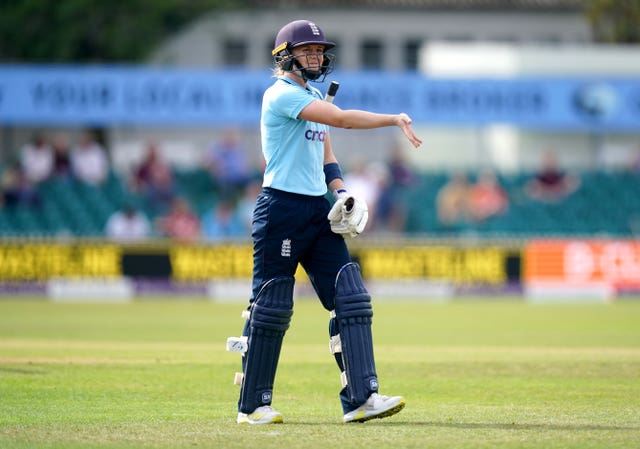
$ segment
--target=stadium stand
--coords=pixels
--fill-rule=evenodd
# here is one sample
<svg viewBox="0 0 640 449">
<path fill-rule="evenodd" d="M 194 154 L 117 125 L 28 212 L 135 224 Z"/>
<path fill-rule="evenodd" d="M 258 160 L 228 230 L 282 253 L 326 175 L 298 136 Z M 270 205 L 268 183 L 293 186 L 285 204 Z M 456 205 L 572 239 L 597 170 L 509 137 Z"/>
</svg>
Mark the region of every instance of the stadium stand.
<svg viewBox="0 0 640 449">
<path fill-rule="evenodd" d="M 558 203 L 548 203 L 533 201 L 524 194 L 524 187 L 531 174 L 527 173 L 510 176 L 500 176 L 500 181 L 508 193 L 510 201 L 509 209 L 504 214 L 480 223 L 464 223 L 451 226 L 444 226 L 439 223 L 434 206 L 437 193 L 447 180 L 447 174 L 422 174 L 420 181 L 410 193 L 412 209 L 410 209 L 406 232 L 412 235 L 428 235 L 436 237 L 451 237 L 461 234 L 476 235 L 480 237 L 503 238 L 525 238 L 531 236 L 563 237 L 570 236 L 592 237 L 596 236 L 625 238 L 637 236 L 640 231 L 640 196 L 636 194 L 640 185 L 640 175 L 632 172 L 603 172 L 598 171 L 580 173 L 581 187 L 568 197 Z"/>
<path fill-rule="evenodd" d="M 467 222 L 445 227 L 438 222 L 435 200 L 438 191 L 448 179 L 447 173 L 422 173 L 418 180 L 406 193 L 410 207 L 405 230 L 407 235 L 421 237 L 440 237 L 445 238 L 465 235 L 483 238 L 526 238 L 531 236 L 564 237 L 605 237 L 624 238 L 637 237 L 640 233 L 640 173 L 625 171 L 612 172 L 594 171 L 580 173 L 581 187 L 559 203 L 547 203 L 531 200 L 524 194 L 524 185 L 532 174 L 500 175 L 498 179 L 509 195 L 509 208 L 505 213 L 479 223 Z M 87 185 L 74 180 L 52 178 L 37 186 L 42 202 L 39 206 L 22 204 L 0 207 L 0 236 L 20 238 L 29 237 L 103 237 L 105 224 L 109 216 L 127 201 L 145 211 L 150 219 L 155 218 L 152 210 L 146 209 L 142 197 L 130 190 L 124 177 L 112 171 L 106 183 L 100 186 Z M 176 171 L 176 193 L 188 200 L 199 216 L 216 201 L 217 193 L 209 173 L 203 169 Z M 477 174 L 470 174 L 469 178 L 474 181 Z"/>
</svg>

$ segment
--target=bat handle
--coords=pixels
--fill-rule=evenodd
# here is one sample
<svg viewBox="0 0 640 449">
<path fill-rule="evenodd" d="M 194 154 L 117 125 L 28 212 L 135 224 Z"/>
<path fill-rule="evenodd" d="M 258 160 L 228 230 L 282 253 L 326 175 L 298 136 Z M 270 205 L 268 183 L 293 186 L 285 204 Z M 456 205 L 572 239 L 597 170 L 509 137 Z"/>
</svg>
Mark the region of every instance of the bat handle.
<svg viewBox="0 0 640 449">
<path fill-rule="evenodd" d="M 340 86 L 339 82 L 335 81 L 332 81 L 329 87 L 325 96 L 325 101 L 330 102 L 328 103 L 333 103 L 336 94 Z"/>
</svg>

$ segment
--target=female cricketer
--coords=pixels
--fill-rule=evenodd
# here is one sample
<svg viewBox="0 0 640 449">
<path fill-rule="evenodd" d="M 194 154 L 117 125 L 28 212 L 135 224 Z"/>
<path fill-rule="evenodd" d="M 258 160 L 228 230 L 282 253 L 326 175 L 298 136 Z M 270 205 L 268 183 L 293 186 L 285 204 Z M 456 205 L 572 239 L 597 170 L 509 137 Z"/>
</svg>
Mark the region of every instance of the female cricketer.
<svg viewBox="0 0 640 449">
<path fill-rule="evenodd" d="M 284 26 L 277 34 L 273 51 L 275 81 L 264 93 L 261 116 L 261 144 L 266 163 L 262 190 L 257 199 L 253 215 L 252 233 L 254 256 L 252 291 L 243 335 L 246 339 L 246 351 L 243 355 L 237 422 L 255 424 L 282 423 L 283 416 L 272 407 L 274 380 L 283 339 L 293 313 L 294 274 L 299 264 L 304 268 L 324 308 L 330 312 L 329 330 L 331 350 L 341 371 L 342 388 L 340 395 L 345 422 L 361 422 L 393 415 L 404 407 L 406 401 L 400 396 L 379 395 L 371 331 L 372 315 L 371 299 L 363 283 L 359 266 L 352 261 L 344 238 L 356 236 L 364 229 L 368 216 L 367 205 L 348 193 L 330 141 L 329 128 L 368 129 L 398 126 L 415 148 L 423 142 L 413 133 L 410 116 L 403 114 L 379 114 L 361 110 L 343 110 L 324 99 L 318 88 L 308 85 L 308 81 L 322 82 L 333 69 L 334 58 L 328 51 L 336 45 L 325 40 L 324 33 L 315 23 L 307 20 L 296 20 Z M 325 196 L 328 188 L 336 200 L 332 206 Z"/>
</svg>

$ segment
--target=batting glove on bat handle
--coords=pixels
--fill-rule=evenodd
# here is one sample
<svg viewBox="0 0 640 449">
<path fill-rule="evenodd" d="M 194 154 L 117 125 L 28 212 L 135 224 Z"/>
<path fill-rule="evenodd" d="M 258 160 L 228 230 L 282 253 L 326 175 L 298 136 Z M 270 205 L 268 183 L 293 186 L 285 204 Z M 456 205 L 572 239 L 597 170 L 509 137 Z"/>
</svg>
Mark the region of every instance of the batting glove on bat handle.
<svg viewBox="0 0 640 449">
<path fill-rule="evenodd" d="M 351 237 L 355 237 L 361 233 L 364 229 L 368 220 L 368 208 L 365 202 L 350 195 L 345 190 L 338 192 L 334 192 L 336 200 L 328 215 L 332 231 L 335 233 Z"/>
</svg>

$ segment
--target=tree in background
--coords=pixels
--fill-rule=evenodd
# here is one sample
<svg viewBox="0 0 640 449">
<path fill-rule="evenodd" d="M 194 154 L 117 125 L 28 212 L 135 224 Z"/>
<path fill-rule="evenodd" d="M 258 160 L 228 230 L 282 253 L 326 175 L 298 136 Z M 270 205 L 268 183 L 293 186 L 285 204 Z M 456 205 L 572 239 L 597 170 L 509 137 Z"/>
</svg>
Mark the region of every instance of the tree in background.
<svg viewBox="0 0 640 449">
<path fill-rule="evenodd" d="M 264 0 L 132 0 L 122 1 L 102 0 L 0 0 L 0 62 L 43 62 L 66 63 L 88 62 L 103 63 L 140 62 L 162 41 L 205 13 L 216 10 L 261 7 L 277 7 L 281 2 Z M 605 43 L 640 43 L 640 0 L 585 0 L 585 14 L 593 29 L 595 41 Z M 367 1 L 339 0 L 338 4 L 366 7 Z M 328 0 L 323 1 L 327 4 L 335 3 Z M 296 4 L 294 0 L 285 3 Z"/>
<path fill-rule="evenodd" d="M 625 44 L 636 43 L 640 43 L 640 1 L 636 0 L 589 0 L 586 9 L 586 14 L 592 26 L 595 40 L 602 43 L 621 43 Z"/>
<path fill-rule="evenodd" d="M 139 62 L 161 41 L 204 13 L 221 8 L 240 8 L 246 6 L 245 0 L 130 0 L 119 2 L 108 0 L 19 0 L 0 2 L 0 62 L 53 62 L 57 63 L 88 62 L 102 63 L 107 62 Z"/>
</svg>

